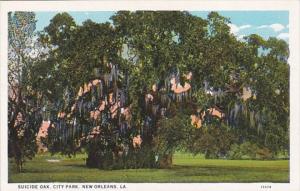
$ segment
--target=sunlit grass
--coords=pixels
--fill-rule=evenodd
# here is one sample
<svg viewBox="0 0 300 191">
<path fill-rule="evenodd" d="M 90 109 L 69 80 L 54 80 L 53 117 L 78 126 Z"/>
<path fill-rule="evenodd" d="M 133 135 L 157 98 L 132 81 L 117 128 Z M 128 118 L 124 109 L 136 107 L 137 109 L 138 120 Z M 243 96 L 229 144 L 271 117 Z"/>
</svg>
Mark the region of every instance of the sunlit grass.
<svg viewBox="0 0 300 191">
<path fill-rule="evenodd" d="M 14 164 L 10 161 L 9 168 L 9 182 L 289 182 L 289 160 L 262 161 L 256 160 L 237 160 L 205 159 L 200 155 L 195 156 L 188 154 L 176 153 L 174 156 L 173 167 L 169 169 L 135 169 L 113 170 L 103 170 L 87 168 L 85 162 L 86 155 L 82 154 L 75 157 L 77 158 L 70 158 L 58 155 L 52 156 L 48 154 L 38 155 L 31 161 L 26 162 L 22 173 L 17 173 L 14 169 Z"/>
</svg>

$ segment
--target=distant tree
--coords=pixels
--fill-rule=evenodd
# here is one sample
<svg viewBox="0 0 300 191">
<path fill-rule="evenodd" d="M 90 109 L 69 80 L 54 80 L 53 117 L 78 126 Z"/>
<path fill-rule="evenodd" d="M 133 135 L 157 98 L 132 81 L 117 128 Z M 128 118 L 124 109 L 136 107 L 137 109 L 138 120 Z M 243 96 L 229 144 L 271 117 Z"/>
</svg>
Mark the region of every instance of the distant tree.
<svg viewBox="0 0 300 191">
<path fill-rule="evenodd" d="M 20 172 L 24 163 L 26 158 L 31 159 L 35 154 L 37 150 L 36 145 L 36 135 L 42 121 L 41 110 L 42 104 L 39 92 L 35 91 L 35 87 L 32 86 L 31 79 L 32 72 L 31 68 L 35 61 L 40 58 L 40 54 L 36 47 L 34 32 L 36 20 L 35 19 L 35 14 L 31 12 L 10 12 L 8 15 L 8 40 L 9 44 L 8 51 L 8 155 L 15 159 L 18 170 Z"/>
</svg>

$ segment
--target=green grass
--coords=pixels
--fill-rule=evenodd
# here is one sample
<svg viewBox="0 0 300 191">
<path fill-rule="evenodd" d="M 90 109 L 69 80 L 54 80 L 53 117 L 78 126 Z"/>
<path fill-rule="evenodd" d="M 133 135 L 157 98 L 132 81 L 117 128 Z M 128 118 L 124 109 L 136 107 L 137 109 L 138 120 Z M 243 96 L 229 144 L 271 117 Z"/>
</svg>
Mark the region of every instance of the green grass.
<svg viewBox="0 0 300 191">
<path fill-rule="evenodd" d="M 103 170 L 87 168 L 85 165 L 85 155 L 77 155 L 76 158 L 68 158 L 57 155 L 52 157 L 48 154 L 38 155 L 31 161 L 26 162 L 22 173 L 16 173 L 13 162 L 9 162 L 9 182 L 13 183 L 30 182 L 289 182 L 289 160 L 262 161 L 254 160 L 223 160 L 219 159 L 213 160 L 204 159 L 201 155 L 195 156 L 188 154 L 176 153 L 174 156 L 173 167 L 169 169 L 135 169 L 113 170 Z M 59 159 L 61 162 L 48 162 L 47 159 Z"/>
</svg>

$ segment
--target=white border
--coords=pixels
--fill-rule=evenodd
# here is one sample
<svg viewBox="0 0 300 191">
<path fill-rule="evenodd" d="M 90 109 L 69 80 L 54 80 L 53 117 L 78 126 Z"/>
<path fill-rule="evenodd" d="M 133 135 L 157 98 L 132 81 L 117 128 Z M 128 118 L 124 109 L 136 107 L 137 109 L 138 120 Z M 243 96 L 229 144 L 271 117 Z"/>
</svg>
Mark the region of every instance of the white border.
<svg viewBox="0 0 300 191">
<path fill-rule="evenodd" d="M 159 0 L 121 1 L 104 1 L 50 1 L 4 2 L 0 2 L 0 25 L 1 29 L 0 34 L 1 49 L 0 56 L 0 85 L 1 89 L 0 94 L 0 119 L 1 151 L 0 155 L 1 169 L 0 179 L 1 183 L 0 190 L 7 191 L 18 190 L 17 184 L 8 184 L 7 159 L 7 13 L 10 11 L 106 11 L 129 10 L 174 10 L 209 11 L 214 10 L 218 11 L 225 10 L 285 10 L 289 11 L 290 57 L 289 62 L 291 67 L 290 84 L 290 115 L 291 113 L 290 126 L 290 183 L 190 183 L 186 184 L 182 183 L 164 184 L 148 183 L 138 184 L 126 183 L 127 190 L 169 190 L 176 191 L 187 190 L 191 191 L 196 190 L 228 190 L 232 191 L 265 190 L 280 191 L 284 190 L 293 191 L 300 191 L 300 180 L 299 151 L 300 141 L 299 137 L 300 133 L 299 129 L 300 119 L 300 107 L 299 103 L 300 93 L 299 36 L 299 20 L 300 16 L 299 1 L 295 0 L 279 0 L 275 1 L 271 0 L 249 1 L 234 0 L 230 1 L 220 0 L 205 0 L 200 1 L 192 0 L 188 1 L 180 0 L 171 0 L 163 1 Z M 272 189 L 262 189 L 261 185 L 270 185 Z M 52 185 L 55 183 L 48 183 L 47 185 Z M 94 189 L 85 189 L 88 190 L 96 190 Z M 115 185 L 122 185 L 118 183 Z"/>
</svg>

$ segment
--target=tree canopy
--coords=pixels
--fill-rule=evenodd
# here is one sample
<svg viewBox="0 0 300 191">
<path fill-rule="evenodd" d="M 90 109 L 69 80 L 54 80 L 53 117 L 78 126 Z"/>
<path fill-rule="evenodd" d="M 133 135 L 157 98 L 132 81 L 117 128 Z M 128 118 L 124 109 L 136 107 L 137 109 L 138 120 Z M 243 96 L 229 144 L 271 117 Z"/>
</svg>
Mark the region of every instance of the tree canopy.
<svg viewBox="0 0 300 191">
<path fill-rule="evenodd" d="M 111 17 L 112 23 L 96 23 L 88 19 L 81 25 L 77 25 L 72 17 L 67 13 L 58 13 L 40 35 L 39 40 L 48 50 L 47 57 L 39 60 L 31 69 L 42 77 L 32 81 L 34 89 L 43 95 L 47 115 L 43 119 L 51 121 L 47 143 L 51 152 L 61 152 L 71 155 L 84 148 L 89 154 L 87 165 L 102 168 L 123 168 L 168 166 L 171 162 L 171 157 L 176 148 L 196 153 L 205 153 L 207 157 L 228 156 L 231 148 L 236 145 L 249 144 L 255 145 L 258 150 L 275 154 L 280 151 L 287 151 L 289 143 L 289 66 L 287 62 L 289 54 L 288 45 L 285 41 L 274 38 L 265 39 L 255 34 L 247 36 L 241 42 L 232 34 L 229 27 L 230 19 L 222 17 L 216 12 L 211 12 L 205 20 L 187 12 L 175 11 L 120 11 Z"/>
<path fill-rule="evenodd" d="M 42 97 L 41 92 L 36 90 L 34 85 L 31 80 L 34 72 L 32 69 L 34 65 L 40 57 L 42 57 L 41 49 L 37 49 L 38 45 L 34 40 L 34 33 L 36 20 L 35 19 L 35 14 L 31 12 L 10 12 L 8 15 L 8 78 L 8 149 L 8 155 L 14 158 L 18 167 L 18 171 L 22 171 L 22 166 L 26 158 L 32 159 L 36 152 L 36 135 L 42 121 L 41 101 Z"/>
</svg>

